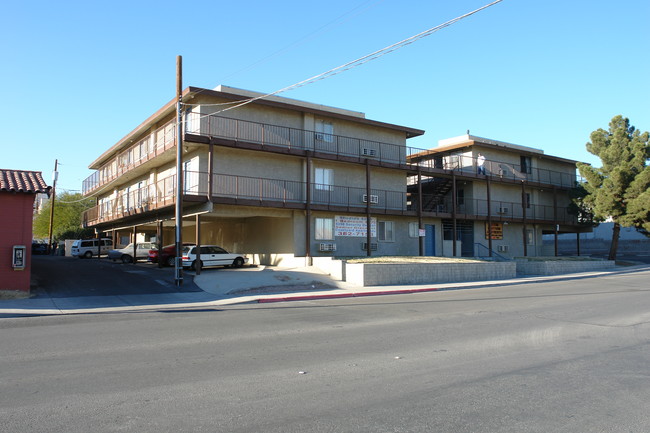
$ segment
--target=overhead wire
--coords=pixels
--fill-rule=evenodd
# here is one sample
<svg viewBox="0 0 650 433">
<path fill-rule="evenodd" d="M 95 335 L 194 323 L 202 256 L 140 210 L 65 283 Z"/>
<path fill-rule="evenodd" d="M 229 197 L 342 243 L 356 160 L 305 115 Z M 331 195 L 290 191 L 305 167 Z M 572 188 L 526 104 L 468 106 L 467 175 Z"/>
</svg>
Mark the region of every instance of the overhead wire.
<svg viewBox="0 0 650 433">
<path fill-rule="evenodd" d="M 496 0 L 490 3 L 431 28 L 398 42 L 332 69 L 301 81 L 273 92 L 240 101 L 236 105 L 220 110 L 216 112 L 200 116 L 201 118 L 217 114 L 247 105 L 253 102 L 311 84 L 315 82 L 329 78 L 377 59 L 411 44 L 440 30 L 450 26 L 461 20 L 473 15 L 479 12 L 503 1 L 504 0 Z"/>
<path fill-rule="evenodd" d="M 257 61 L 226 76 L 219 81 L 222 81 L 239 73 L 250 70 L 259 65 L 266 62 L 282 53 L 298 46 L 304 43 L 318 34 L 323 33 L 322 30 L 341 20 L 371 2 L 371 0 L 368 0 L 348 11 L 311 32 L 294 42 Z M 253 98 L 222 103 L 200 104 L 182 104 L 187 107 L 198 106 L 221 106 L 238 104 Z M 377 0 L 363 10 L 354 15 L 349 17 L 345 20 L 337 24 L 340 26 L 345 22 L 377 6 L 377 5 L 386 0 Z"/>
</svg>

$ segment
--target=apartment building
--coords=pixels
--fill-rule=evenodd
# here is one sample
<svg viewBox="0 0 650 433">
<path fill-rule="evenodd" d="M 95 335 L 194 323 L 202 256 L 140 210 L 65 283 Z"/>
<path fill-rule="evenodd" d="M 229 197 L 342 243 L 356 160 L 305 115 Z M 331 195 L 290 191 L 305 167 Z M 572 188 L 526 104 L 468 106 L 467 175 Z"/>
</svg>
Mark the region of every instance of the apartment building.
<svg viewBox="0 0 650 433">
<path fill-rule="evenodd" d="M 582 230 L 567 211 L 569 189 L 575 185 L 575 161 L 545 155 L 543 151 L 467 135 L 444 141 L 435 149 L 417 149 L 407 146 L 408 139 L 424 134 L 424 130 L 366 119 L 365 114 L 281 97 L 256 98 L 260 93 L 220 86 L 213 90 L 191 87 L 183 91 L 183 241 L 215 244 L 250 256 L 255 264 L 308 265 L 313 257 L 344 257 L 370 255 L 539 255 L 542 234 Z M 172 100 L 117 143 L 108 149 L 89 166 L 97 171 L 83 182 L 83 194 L 97 198 L 97 205 L 84 214 L 84 225 L 112 235 L 116 244 L 125 244 L 134 239 L 169 244 L 174 242 L 174 205 L 176 198 L 176 103 Z"/>
</svg>

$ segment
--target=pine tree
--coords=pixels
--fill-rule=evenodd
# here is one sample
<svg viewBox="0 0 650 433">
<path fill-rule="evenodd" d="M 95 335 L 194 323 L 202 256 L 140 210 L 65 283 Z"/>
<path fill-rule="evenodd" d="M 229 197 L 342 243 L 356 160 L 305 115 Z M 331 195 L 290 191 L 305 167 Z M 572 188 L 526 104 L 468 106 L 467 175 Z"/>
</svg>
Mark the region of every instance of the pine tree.
<svg viewBox="0 0 650 433">
<path fill-rule="evenodd" d="M 647 190 L 650 185 L 650 174 L 646 163 L 650 157 L 649 136 L 648 131 L 642 134 L 631 125 L 628 119 L 619 115 L 610 120 L 608 132 L 600 128 L 590 134 L 591 141 L 586 144 L 587 150 L 600 158 L 603 167 L 597 168 L 587 164 L 578 164 L 579 172 L 586 180 L 585 187 L 587 194 L 585 201 L 593 210 L 595 219 L 599 221 L 611 219 L 614 223 L 609 259 L 615 260 L 618 247 L 618 240 L 621 226 L 643 228 L 648 227 L 648 202 L 650 198 Z"/>
</svg>

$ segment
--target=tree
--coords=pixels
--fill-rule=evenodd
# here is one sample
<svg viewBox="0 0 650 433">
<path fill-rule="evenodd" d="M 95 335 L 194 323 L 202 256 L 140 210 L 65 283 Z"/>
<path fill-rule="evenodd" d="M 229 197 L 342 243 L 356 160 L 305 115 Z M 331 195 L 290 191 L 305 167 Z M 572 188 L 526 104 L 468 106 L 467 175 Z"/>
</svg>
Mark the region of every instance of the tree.
<svg viewBox="0 0 650 433">
<path fill-rule="evenodd" d="M 650 174 L 647 162 L 650 157 L 649 132 L 642 133 L 629 123 L 629 119 L 617 115 L 610 122 L 608 131 L 601 129 L 592 132 L 590 136 L 591 141 L 586 144 L 586 150 L 599 157 L 603 167 L 597 168 L 579 162 L 578 167 L 581 175 L 587 180 L 584 186 L 587 192 L 583 202 L 592 209 L 596 222 L 611 219 L 614 223 L 609 259 L 615 261 L 618 245 L 620 226 L 646 229 L 650 228 L 649 209 L 648 204 L 650 197 L 647 190 L 650 185 Z"/>
<path fill-rule="evenodd" d="M 87 238 L 93 236 L 94 230 L 86 228 L 82 228 L 81 221 L 82 213 L 94 205 L 94 200 L 91 198 L 85 198 L 79 193 L 73 193 L 64 192 L 56 194 L 52 238 L 55 240 Z M 40 213 L 35 216 L 33 226 L 33 233 L 35 238 L 48 238 L 49 234 L 49 221 L 50 217 L 51 201 L 48 201 L 43 207 Z"/>
</svg>

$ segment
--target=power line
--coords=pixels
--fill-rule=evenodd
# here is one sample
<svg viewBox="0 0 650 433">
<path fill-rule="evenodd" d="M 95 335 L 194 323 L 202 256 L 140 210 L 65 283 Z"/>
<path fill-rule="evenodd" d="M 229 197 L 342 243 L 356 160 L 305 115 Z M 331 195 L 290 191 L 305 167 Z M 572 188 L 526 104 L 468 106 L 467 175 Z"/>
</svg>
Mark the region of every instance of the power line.
<svg viewBox="0 0 650 433">
<path fill-rule="evenodd" d="M 388 54 L 415 42 L 472 15 L 473 15 L 504 0 L 496 0 L 479 8 L 417 34 L 408 38 L 347 63 L 317 75 L 271 93 L 266 94 L 244 100 L 235 105 L 216 112 L 201 116 L 201 118 L 212 115 L 231 110 L 271 96 L 308 85 L 321 80 L 332 77 L 346 71 L 357 67 Z"/>
<path fill-rule="evenodd" d="M 320 33 L 324 33 L 324 29 L 339 21 L 338 27 L 346 21 L 364 13 L 385 0 L 378 0 L 355 15 L 351 16 L 342 22 L 341 20 L 367 5 L 372 0 L 368 0 L 341 15 L 302 37 L 288 45 L 253 63 L 228 75 L 221 79 L 221 83 L 226 79 L 245 71 L 247 71 L 289 50 L 299 46 Z"/>
</svg>

